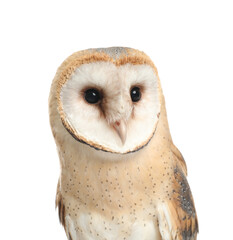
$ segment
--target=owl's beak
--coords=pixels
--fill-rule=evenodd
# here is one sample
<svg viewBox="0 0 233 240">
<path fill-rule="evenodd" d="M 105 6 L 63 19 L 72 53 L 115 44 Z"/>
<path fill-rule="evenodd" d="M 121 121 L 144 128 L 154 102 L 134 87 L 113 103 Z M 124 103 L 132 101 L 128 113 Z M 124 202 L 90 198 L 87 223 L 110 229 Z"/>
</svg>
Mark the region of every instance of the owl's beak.
<svg viewBox="0 0 233 240">
<path fill-rule="evenodd" d="M 120 138 L 123 145 L 124 145 L 125 141 L 126 141 L 127 131 L 126 122 L 123 120 L 119 120 L 121 121 L 116 121 L 113 125 L 113 126 Z"/>
</svg>

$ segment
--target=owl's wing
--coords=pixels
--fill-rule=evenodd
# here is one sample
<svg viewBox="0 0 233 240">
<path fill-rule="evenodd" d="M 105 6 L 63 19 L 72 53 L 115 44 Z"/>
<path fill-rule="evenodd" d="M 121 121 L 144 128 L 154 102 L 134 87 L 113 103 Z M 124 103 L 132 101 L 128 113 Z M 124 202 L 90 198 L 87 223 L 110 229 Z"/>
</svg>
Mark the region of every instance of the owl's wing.
<svg viewBox="0 0 233 240">
<path fill-rule="evenodd" d="M 63 226 L 65 229 L 65 207 L 63 203 L 62 197 L 60 189 L 60 181 L 59 179 L 57 187 L 56 200 L 56 207 L 58 207 L 58 211 L 59 217 L 60 222 Z"/>
<path fill-rule="evenodd" d="M 158 220 L 160 232 L 163 240 L 196 240 L 197 235 L 198 231 L 198 222 L 194 204 L 192 195 L 188 183 L 184 174 L 178 165 L 174 170 L 173 183 L 173 190 L 170 198 L 159 204 L 158 209 Z"/>
<path fill-rule="evenodd" d="M 72 240 L 71 234 L 70 234 L 65 221 L 66 212 L 65 211 L 65 206 L 63 202 L 62 196 L 60 188 L 60 181 L 59 179 L 57 187 L 56 202 L 56 207 L 58 207 L 58 211 L 59 217 L 60 222 L 63 226 L 67 235 L 67 238 L 70 240 Z"/>
</svg>

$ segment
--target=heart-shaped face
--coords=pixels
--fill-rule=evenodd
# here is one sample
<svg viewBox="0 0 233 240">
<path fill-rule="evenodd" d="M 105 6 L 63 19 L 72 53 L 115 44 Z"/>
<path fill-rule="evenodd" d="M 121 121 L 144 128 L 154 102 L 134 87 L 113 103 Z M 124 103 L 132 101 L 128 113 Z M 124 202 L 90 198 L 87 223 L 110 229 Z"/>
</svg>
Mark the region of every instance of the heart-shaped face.
<svg viewBox="0 0 233 240">
<path fill-rule="evenodd" d="M 159 82 L 155 68 L 144 60 L 136 64 L 130 49 L 122 49 L 110 48 L 112 49 L 89 50 L 90 53 L 97 54 L 96 58 L 88 57 L 95 60 L 85 61 L 76 61 L 71 70 L 66 68 L 60 76 L 67 77 L 59 82 L 57 92 L 57 97 L 60 117 L 64 126 L 73 137 L 77 140 L 85 143 L 97 149 L 110 152 L 119 153 L 127 153 L 135 151 L 146 145 L 152 137 L 155 131 L 160 111 Z"/>
</svg>

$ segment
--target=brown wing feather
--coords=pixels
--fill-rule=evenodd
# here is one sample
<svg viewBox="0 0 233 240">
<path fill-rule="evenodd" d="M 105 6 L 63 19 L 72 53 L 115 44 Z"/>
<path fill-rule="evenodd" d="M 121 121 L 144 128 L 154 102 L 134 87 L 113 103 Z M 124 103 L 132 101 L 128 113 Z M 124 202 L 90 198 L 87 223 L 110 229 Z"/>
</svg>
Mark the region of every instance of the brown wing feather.
<svg viewBox="0 0 233 240">
<path fill-rule="evenodd" d="M 72 240 L 72 238 L 69 232 L 69 240 Z"/>
<path fill-rule="evenodd" d="M 58 213 L 60 222 L 63 226 L 66 232 L 67 236 L 69 240 L 72 240 L 71 234 L 69 232 L 67 228 L 66 230 L 66 225 L 65 218 L 66 214 L 65 207 L 62 196 L 60 189 L 60 181 L 58 181 L 57 189 L 56 200 L 56 207 L 58 207 Z"/>
<path fill-rule="evenodd" d="M 174 209 L 173 213 L 173 217 L 176 223 L 177 227 L 177 234 L 179 238 L 177 239 L 187 240 L 196 239 L 196 238 L 198 231 L 198 222 L 196 212 L 192 195 L 190 188 L 185 176 L 178 166 L 177 166 L 174 171 L 173 193 L 173 197 L 171 202 L 169 203 L 170 207 Z"/>
<path fill-rule="evenodd" d="M 198 222 L 192 194 L 185 176 L 180 168 L 178 166 L 174 169 L 173 192 L 172 197 L 168 200 L 162 204 L 158 211 L 159 215 L 159 222 L 161 235 L 163 236 L 163 239 L 182 240 L 196 240 L 198 231 Z"/>
<path fill-rule="evenodd" d="M 58 211 L 60 223 L 63 225 L 64 229 L 66 225 L 65 222 L 65 207 L 63 203 L 62 196 L 60 190 L 60 182 L 59 180 L 57 187 L 56 202 L 56 207 L 58 207 Z"/>
</svg>

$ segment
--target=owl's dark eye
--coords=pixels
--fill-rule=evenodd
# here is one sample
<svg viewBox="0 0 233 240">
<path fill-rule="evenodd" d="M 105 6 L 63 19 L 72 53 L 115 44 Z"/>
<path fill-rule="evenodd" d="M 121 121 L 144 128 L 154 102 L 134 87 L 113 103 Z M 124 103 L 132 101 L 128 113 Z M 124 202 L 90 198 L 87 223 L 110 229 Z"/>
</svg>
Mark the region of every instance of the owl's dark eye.
<svg viewBox="0 0 233 240">
<path fill-rule="evenodd" d="M 85 91 L 84 96 L 85 99 L 88 103 L 93 104 L 97 103 L 100 99 L 101 97 L 99 91 L 95 89 L 89 89 Z"/>
<path fill-rule="evenodd" d="M 133 87 L 131 90 L 130 95 L 131 93 L 131 98 L 133 102 L 138 102 L 141 98 L 141 92 L 139 87 Z"/>
</svg>

